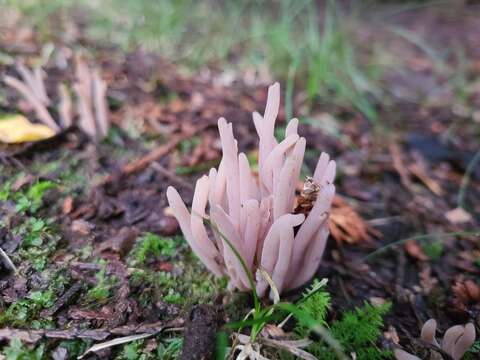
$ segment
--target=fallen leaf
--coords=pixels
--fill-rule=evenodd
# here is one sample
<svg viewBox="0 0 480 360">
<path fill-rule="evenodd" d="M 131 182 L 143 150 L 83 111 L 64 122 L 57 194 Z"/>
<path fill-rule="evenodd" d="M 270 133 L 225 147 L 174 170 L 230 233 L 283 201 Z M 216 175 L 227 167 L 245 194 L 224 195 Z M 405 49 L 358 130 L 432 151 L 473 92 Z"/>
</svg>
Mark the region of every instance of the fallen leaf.
<svg viewBox="0 0 480 360">
<path fill-rule="evenodd" d="M 143 339 L 155 335 L 154 333 L 146 333 L 144 334 L 140 334 L 117 338 L 112 340 L 97 344 L 91 347 L 80 356 L 77 357 L 77 359 L 81 359 L 85 357 L 88 353 L 95 352 L 108 348 L 118 345 L 134 341 Z"/>
<path fill-rule="evenodd" d="M 31 123 L 27 118 L 22 115 L 10 115 L 0 119 L 0 142 L 11 144 L 17 143 L 41 141 L 52 137 L 56 134 L 52 129 L 45 125 Z"/>
<path fill-rule="evenodd" d="M 172 263 L 168 262 L 159 262 L 155 267 L 156 270 L 158 271 L 169 272 L 173 271 L 174 267 L 174 266 Z"/>
<path fill-rule="evenodd" d="M 71 196 L 67 196 L 63 202 L 62 209 L 62 213 L 65 215 L 69 214 L 72 212 L 73 208 L 73 197 Z"/>
<path fill-rule="evenodd" d="M 423 250 L 419 244 L 414 240 L 407 240 L 405 243 L 405 249 L 408 255 L 418 260 L 422 261 L 426 261 L 428 260 L 428 256 L 423 252 Z"/>
<path fill-rule="evenodd" d="M 450 301 L 449 310 L 458 316 L 461 316 L 467 318 L 472 305 L 480 303 L 480 287 L 474 281 L 470 280 L 464 280 L 461 275 L 455 282 L 452 287 L 453 296 Z"/>
<path fill-rule="evenodd" d="M 462 208 L 461 207 L 457 207 L 457 208 L 451 210 L 445 213 L 445 217 L 453 224 L 460 224 L 469 222 L 472 218 L 471 214 L 466 211 Z"/>
<path fill-rule="evenodd" d="M 480 302 L 480 287 L 474 281 L 470 280 L 463 281 L 456 281 L 454 285 L 452 286 L 452 290 L 454 294 L 462 303 L 466 305 L 470 303 L 475 303 Z"/>
<path fill-rule="evenodd" d="M 138 235 L 138 231 L 136 228 L 122 227 L 116 235 L 101 244 L 98 248 L 98 252 L 111 252 L 119 254 L 124 257 L 131 249 Z"/>
<path fill-rule="evenodd" d="M 441 187 L 438 182 L 433 179 L 427 174 L 428 172 L 425 165 L 421 162 L 417 162 L 409 165 L 408 168 L 411 174 L 415 175 L 420 181 L 424 183 L 426 187 L 436 195 L 441 196 L 443 195 L 443 191 Z"/>
<path fill-rule="evenodd" d="M 93 230 L 95 226 L 95 225 L 84 220 L 74 220 L 71 225 L 71 229 L 72 231 L 85 236 L 89 235 L 92 229 Z"/>
<path fill-rule="evenodd" d="M 338 242 L 346 242 L 352 244 L 364 242 L 368 243 L 372 243 L 372 237 L 381 238 L 381 233 L 376 230 L 365 222 L 355 210 L 340 196 L 336 195 L 333 200 L 330 218 L 330 231 L 333 238 Z"/>
<path fill-rule="evenodd" d="M 283 339 L 287 337 L 287 335 L 283 329 L 273 324 L 267 324 L 262 330 L 261 332 L 262 336 L 266 337 L 267 338 L 279 339 Z"/>
</svg>

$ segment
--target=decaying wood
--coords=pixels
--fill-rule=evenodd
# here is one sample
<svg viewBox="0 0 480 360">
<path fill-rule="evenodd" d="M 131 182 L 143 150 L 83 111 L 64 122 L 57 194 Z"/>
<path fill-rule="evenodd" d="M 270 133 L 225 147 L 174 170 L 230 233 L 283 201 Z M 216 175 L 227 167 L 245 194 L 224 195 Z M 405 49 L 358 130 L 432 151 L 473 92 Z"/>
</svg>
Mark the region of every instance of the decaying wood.
<svg viewBox="0 0 480 360">
<path fill-rule="evenodd" d="M 75 328 L 55 330 L 29 330 L 9 328 L 0 329 L 0 340 L 10 340 L 14 338 L 18 338 L 22 341 L 29 343 L 35 343 L 44 338 L 64 339 L 68 340 L 77 339 L 88 339 L 100 341 L 106 339 L 110 336 L 129 336 L 133 334 L 140 334 L 144 333 L 153 334 L 160 332 L 169 328 L 177 328 L 183 325 L 183 320 L 181 318 L 166 322 L 161 321 L 153 323 L 145 324 L 127 325 L 118 327 L 111 329 L 79 329 Z"/>
</svg>

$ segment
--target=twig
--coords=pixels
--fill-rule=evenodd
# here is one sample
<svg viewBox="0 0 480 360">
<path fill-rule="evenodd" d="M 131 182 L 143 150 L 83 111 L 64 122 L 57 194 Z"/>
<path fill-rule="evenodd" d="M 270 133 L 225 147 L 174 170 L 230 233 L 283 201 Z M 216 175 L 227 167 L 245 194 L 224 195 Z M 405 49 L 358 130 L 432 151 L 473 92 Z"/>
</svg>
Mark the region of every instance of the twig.
<svg viewBox="0 0 480 360">
<path fill-rule="evenodd" d="M 69 340 L 76 339 L 87 339 L 101 341 L 113 335 L 122 336 L 129 336 L 135 334 L 153 334 L 170 329 L 182 330 L 179 326 L 183 324 L 183 319 L 175 319 L 168 322 L 158 322 L 146 324 L 141 324 L 134 326 L 123 326 L 111 329 L 79 329 L 71 328 L 67 329 L 29 330 L 10 328 L 6 328 L 0 329 L 0 340 L 10 340 L 14 338 L 18 338 L 24 342 L 31 343 L 35 343 L 39 341 L 43 338 L 65 339 Z"/>
<path fill-rule="evenodd" d="M 160 160 L 164 156 L 173 151 L 178 144 L 182 141 L 192 137 L 194 135 L 212 125 L 212 123 L 206 123 L 187 133 L 183 133 L 172 136 L 170 140 L 154 149 L 144 156 L 138 159 L 134 160 L 123 166 L 120 172 L 120 175 L 114 174 L 108 175 L 99 185 L 106 185 L 115 181 L 119 177 L 128 176 L 134 173 L 142 170 L 149 166 L 153 162 Z"/>
<path fill-rule="evenodd" d="M 14 272 L 16 275 L 18 271 L 14 264 L 4 250 L 0 247 L 0 255 L 4 260 L 6 264 L 10 269 L 14 271 Z"/>
<path fill-rule="evenodd" d="M 87 349 L 83 354 L 77 357 L 77 359 L 82 359 L 88 354 L 92 352 L 96 352 L 107 348 L 123 344 L 130 342 L 140 340 L 157 334 L 155 333 L 143 333 L 145 334 L 132 335 L 118 338 L 107 341 L 102 343 L 96 344 Z M 160 332 L 161 330 L 157 331 Z"/>
<path fill-rule="evenodd" d="M 392 164 L 394 168 L 400 177 L 401 182 L 403 186 L 413 194 L 415 193 L 412 183 L 410 179 L 408 171 L 404 163 L 402 158 L 400 149 L 397 143 L 391 142 L 389 146 L 389 151 L 392 158 Z"/>
<path fill-rule="evenodd" d="M 43 317 L 49 317 L 53 315 L 61 308 L 71 301 L 72 298 L 82 289 L 83 285 L 82 281 L 78 281 L 73 285 L 61 296 L 56 300 L 52 307 L 49 308 L 42 311 L 40 314 Z"/>
<path fill-rule="evenodd" d="M 192 190 L 194 189 L 193 185 L 183 179 L 167 169 L 163 166 L 157 161 L 151 164 L 151 167 L 162 175 L 166 177 L 172 181 L 174 183 L 187 189 Z"/>
<path fill-rule="evenodd" d="M 164 327 L 159 328 L 154 332 L 150 332 L 139 334 L 126 336 L 118 338 L 113 339 L 102 343 L 96 344 L 91 347 L 85 351 L 82 355 L 77 357 L 77 359 L 81 359 L 85 357 L 88 353 L 95 352 L 101 350 L 118 345 L 123 344 L 134 341 L 144 339 L 149 337 L 154 336 L 166 330 L 164 325 Z M 179 329 L 178 327 L 174 329 Z"/>
</svg>

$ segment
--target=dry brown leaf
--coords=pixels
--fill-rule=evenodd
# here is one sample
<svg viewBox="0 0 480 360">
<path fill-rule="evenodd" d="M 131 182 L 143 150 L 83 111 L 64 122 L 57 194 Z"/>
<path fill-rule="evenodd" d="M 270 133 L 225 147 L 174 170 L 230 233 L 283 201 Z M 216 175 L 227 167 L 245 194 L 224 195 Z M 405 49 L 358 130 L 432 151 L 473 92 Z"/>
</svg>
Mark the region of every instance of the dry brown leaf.
<svg viewBox="0 0 480 360">
<path fill-rule="evenodd" d="M 405 249 L 405 250 L 409 256 L 418 260 L 423 261 L 427 261 L 428 257 L 424 252 L 420 245 L 414 240 L 407 240 L 404 245 Z"/>
<path fill-rule="evenodd" d="M 471 303 L 475 303 L 480 302 L 480 288 L 478 284 L 471 280 L 467 280 L 463 281 L 459 280 L 460 281 L 456 281 L 452 287 L 452 290 L 456 299 L 460 300 L 465 306 Z"/>
<path fill-rule="evenodd" d="M 71 196 L 67 196 L 63 202 L 62 209 L 62 213 L 65 215 L 69 214 L 72 212 L 73 208 L 73 197 Z"/>
<path fill-rule="evenodd" d="M 138 229 L 131 227 L 122 227 L 116 235 L 107 240 L 103 242 L 98 246 L 97 251 L 102 253 L 105 252 L 112 252 L 124 256 L 131 250 L 138 235 Z"/>
<path fill-rule="evenodd" d="M 333 200 L 330 218 L 330 232 L 333 238 L 338 242 L 346 242 L 352 244 L 364 242 L 372 242 L 372 237 L 381 238 L 381 233 L 376 230 L 365 222 L 355 210 L 340 196 L 336 195 Z"/>
<path fill-rule="evenodd" d="M 409 172 L 407 168 L 404 163 L 400 149 L 397 143 L 391 141 L 389 148 L 390 154 L 392 158 L 392 163 L 394 168 L 397 172 L 399 174 L 402 185 L 411 192 L 413 192 L 413 186 L 411 181 Z"/>
<path fill-rule="evenodd" d="M 433 179 L 429 176 L 428 177 L 427 171 L 424 166 L 419 163 L 413 163 L 408 166 L 408 170 L 409 170 L 411 174 L 415 175 L 426 187 L 436 195 L 438 196 L 442 196 L 443 195 L 443 191 L 441 187 L 438 182 Z"/>
<path fill-rule="evenodd" d="M 466 280 L 460 275 L 452 286 L 452 291 L 453 295 L 450 301 L 450 310 L 457 315 L 467 317 L 470 309 L 472 305 L 480 303 L 480 288 L 474 281 L 470 280 Z"/>
<path fill-rule="evenodd" d="M 283 339 L 287 338 L 287 333 L 281 328 L 276 325 L 272 324 L 268 324 L 261 330 L 261 335 L 267 338 L 279 339 Z"/>
</svg>

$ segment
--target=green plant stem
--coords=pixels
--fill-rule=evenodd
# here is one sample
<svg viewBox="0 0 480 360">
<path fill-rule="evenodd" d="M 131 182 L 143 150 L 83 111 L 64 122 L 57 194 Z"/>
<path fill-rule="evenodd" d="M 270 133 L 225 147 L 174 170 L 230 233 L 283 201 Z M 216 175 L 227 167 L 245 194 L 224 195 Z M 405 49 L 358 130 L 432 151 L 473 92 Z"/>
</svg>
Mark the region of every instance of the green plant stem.
<svg viewBox="0 0 480 360">
<path fill-rule="evenodd" d="M 478 162 L 480 162 L 480 150 L 477 152 L 469 163 L 466 170 L 464 175 L 462 178 L 460 187 L 458 195 L 457 203 L 457 207 L 465 209 L 465 198 L 466 190 L 469 184 L 471 175 L 474 169 Z"/>
</svg>

